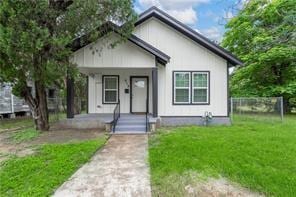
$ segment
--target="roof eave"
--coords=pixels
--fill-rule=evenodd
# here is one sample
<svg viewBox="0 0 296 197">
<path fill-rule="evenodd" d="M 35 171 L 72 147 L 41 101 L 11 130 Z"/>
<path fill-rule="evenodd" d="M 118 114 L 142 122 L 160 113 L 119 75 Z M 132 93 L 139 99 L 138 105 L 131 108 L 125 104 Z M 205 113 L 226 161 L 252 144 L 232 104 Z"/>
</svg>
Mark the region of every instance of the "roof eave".
<svg viewBox="0 0 296 197">
<path fill-rule="evenodd" d="M 163 64 L 167 64 L 170 60 L 170 56 L 167 55 L 151 45 L 147 43 L 141 39 L 134 35 L 132 35 L 127 39 L 130 41 L 140 47 L 154 55 L 159 62 Z"/>
</svg>

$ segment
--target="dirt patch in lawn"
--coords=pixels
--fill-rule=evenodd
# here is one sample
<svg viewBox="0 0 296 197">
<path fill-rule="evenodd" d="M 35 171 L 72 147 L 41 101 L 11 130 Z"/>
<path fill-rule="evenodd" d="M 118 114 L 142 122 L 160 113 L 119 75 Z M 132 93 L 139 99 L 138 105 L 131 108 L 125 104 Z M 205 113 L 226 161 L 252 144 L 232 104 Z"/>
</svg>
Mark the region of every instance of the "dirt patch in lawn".
<svg viewBox="0 0 296 197">
<path fill-rule="evenodd" d="M 194 171 L 189 171 L 180 176 L 176 174 L 175 175 L 171 175 L 161 180 L 162 183 L 158 186 L 159 185 L 152 185 L 152 190 L 153 196 L 180 196 L 193 197 L 197 196 L 206 197 L 210 196 L 211 197 L 225 197 L 223 196 L 232 197 L 260 197 L 265 196 L 259 193 L 250 190 L 228 180 L 222 177 L 214 178 L 207 178 L 207 176 L 199 174 Z"/>
<path fill-rule="evenodd" d="M 105 133 L 103 130 L 97 129 L 80 130 L 66 129 L 53 128 L 49 131 L 41 132 L 39 136 L 32 140 L 20 143 L 15 143 L 12 138 L 13 134 L 17 132 L 22 132 L 22 130 L 0 132 L 0 162 L 1 162 L 9 158 L 10 156 L 15 155 L 21 157 L 29 155 L 34 153 L 39 144 L 54 143 L 66 143 L 76 141 L 80 141 L 98 138 L 99 137 L 105 135 Z"/>
<path fill-rule="evenodd" d="M 222 196 L 233 197 L 258 197 L 263 196 L 263 195 L 253 192 L 236 184 L 232 183 L 225 179 L 221 178 L 219 179 L 209 179 L 209 180 L 205 182 L 201 182 L 194 185 L 189 185 L 185 186 L 186 196 L 207 196 L 218 197 Z"/>
<path fill-rule="evenodd" d="M 31 143 L 35 144 L 54 143 L 65 143 L 75 141 L 79 141 L 92 139 L 100 137 L 106 134 L 103 130 L 97 129 L 89 129 L 85 130 L 77 129 L 51 129 L 50 131 L 42 132 L 42 134 Z"/>
<path fill-rule="evenodd" d="M 0 135 L 0 162 L 1 162 L 9 158 L 9 156 L 15 155 L 20 157 L 25 156 L 34 152 L 33 148 L 28 144 L 22 143 L 16 144 L 12 142 L 11 136 L 18 131 L 9 131 L 5 132 L 1 132 Z"/>
</svg>

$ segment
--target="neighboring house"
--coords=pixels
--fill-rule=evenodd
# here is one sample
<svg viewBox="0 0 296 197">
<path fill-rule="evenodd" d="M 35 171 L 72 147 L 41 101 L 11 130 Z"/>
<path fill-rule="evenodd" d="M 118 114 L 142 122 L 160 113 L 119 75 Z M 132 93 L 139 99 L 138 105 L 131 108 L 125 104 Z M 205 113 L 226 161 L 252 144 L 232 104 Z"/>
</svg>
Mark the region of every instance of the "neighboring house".
<svg viewBox="0 0 296 197">
<path fill-rule="evenodd" d="M 0 118 L 3 117 L 13 118 L 17 115 L 30 115 L 30 109 L 28 105 L 26 104 L 25 100 L 16 96 L 12 94 L 12 85 L 8 83 L 0 83 Z M 57 96 L 57 88 L 50 88 L 45 91 L 47 91 L 47 95 L 48 107 L 49 111 L 53 111 L 56 110 Z M 30 85 L 31 90 L 34 96 L 35 93 L 35 89 L 34 91 L 33 85 Z"/>
<path fill-rule="evenodd" d="M 82 73 L 88 75 L 88 113 L 95 113 L 106 114 L 113 113 L 115 106 L 120 102 L 120 113 L 131 113 L 138 114 L 148 112 L 163 125 L 202 124 L 202 118 L 207 111 L 213 115 L 212 123 L 229 124 L 229 96 L 228 73 L 229 67 L 242 64 L 242 62 L 232 54 L 198 33 L 157 8 L 152 7 L 140 15 L 132 35 L 127 41 L 113 48 L 109 47 L 108 42 L 112 43 L 119 34 L 113 33 L 92 43 L 78 44 L 71 59 Z"/>
<path fill-rule="evenodd" d="M 16 114 L 28 114 L 30 111 L 29 106 L 25 103 L 24 99 L 21 99 L 17 97 L 12 94 L 12 86 L 8 83 L 0 83 L 0 118 L 5 117 L 14 118 Z"/>
</svg>

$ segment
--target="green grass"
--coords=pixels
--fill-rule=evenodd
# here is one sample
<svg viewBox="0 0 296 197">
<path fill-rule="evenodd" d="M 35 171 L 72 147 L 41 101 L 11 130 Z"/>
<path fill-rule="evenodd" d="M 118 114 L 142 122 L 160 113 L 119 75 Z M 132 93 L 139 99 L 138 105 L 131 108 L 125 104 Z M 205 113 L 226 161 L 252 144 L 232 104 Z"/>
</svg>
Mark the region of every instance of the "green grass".
<svg viewBox="0 0 296 197">
<path fill-rule="evenodd" d="M 149 158 L 151 170 L 152 187 L 154 195 L 169 196 L 172 194 L 178 194 L 179 188 L 178 178 L 172 179 L 177 176 L 182 177 L 190 172 L 194 172 L 207 177 L 224 177 L 243 186 L 270 196 L 295 196 L 296 190 L 296 116 L 290 116 L 285 118 L 284 123 L 276 122 L 269 122 L 256 120 L 248 117 L 242 118 L 236 117 L 233 126 L 197 127 L 163 128 L 160 132 L 150 137 L 149 144 Z"/>
<path fill-rule="evenodd" d="M 25 127 L 33 127 L 34 125 L 33 119 L 30 117 L 22 117 L 24 118 L 8 119 L 0 120 L 0 130 L 16 128 Z"/>
<path fill-rule="evenodd" d="M 11 158 L 0 165 L 0 196 L 49 196 L 81 166 L 88 161 L 93 154 L 105 143 L 106 138 L 98 138 L 100 139 L 86 141 L 77 143 L 59 144 L 50 144 L 41 146 L 39 152 L 35 155 L 28 156 L 23 158 Z"/>
<path fill-rule="evenodd" d="M 30 127 L 34 127 L 34 122 L 32 118 L 33 117 L 18 117 L 14 119 L 6 119 L 0 120 L 0 133 L 1 131 L 2 130 L 8 129 L 25 128 Z M 66 114 L 64 113 L 61 113 L 57 114 L 50 114 L 49 117 L 49 122 L 52 123 L 58 120 L 64 119 L 66 118 Z"/>
<path fill-rule="evenodd" d="M 34 139 L 39 136 L 40 132 L 35 129 L 31 128 L 27 128 L 29 129 L 26 129 L 16 132 L 11 135 L 11 138 L 14 143 L 19 143 L 29 141 Z"/>
</svg>

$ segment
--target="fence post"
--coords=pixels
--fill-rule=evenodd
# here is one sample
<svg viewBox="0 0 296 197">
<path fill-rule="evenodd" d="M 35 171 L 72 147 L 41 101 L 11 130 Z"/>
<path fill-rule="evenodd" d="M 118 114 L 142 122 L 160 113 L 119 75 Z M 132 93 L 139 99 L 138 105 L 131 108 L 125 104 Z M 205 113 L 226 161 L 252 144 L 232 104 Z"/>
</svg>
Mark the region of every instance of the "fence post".
<svg viewBox="0 0 296 197">
<path fill-rule="evenodd" d="M 57 113 L 56 117 L 57 115 L 57 121 L 59 121 L 59 99 L 56 95 L 55 99 L 56 107 L 56 115 Z"/>
<path fill-rule="evenodd" d="M 280 102 L 281 108 L 280 106 L 281 117 L 281 121 L 283 121 L 284 114 L 284 110 L 283 107 L 284 109 L 283 101 L 283 97 L 280 97 Z"/>
<path fill-rule="evenodd" d="M 231 118 L 231 122 L 233 122 L 233 97 L 231 97 L 230 100 L 230 104 Z"/>
<path fill-rule="evenodd" d="M 239 108 L 240 116 L 242 112 L 241 111 L 241 98 L 239 98 L 239 102 L 240 100 L 239 104 Z"/>
</svg>

